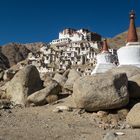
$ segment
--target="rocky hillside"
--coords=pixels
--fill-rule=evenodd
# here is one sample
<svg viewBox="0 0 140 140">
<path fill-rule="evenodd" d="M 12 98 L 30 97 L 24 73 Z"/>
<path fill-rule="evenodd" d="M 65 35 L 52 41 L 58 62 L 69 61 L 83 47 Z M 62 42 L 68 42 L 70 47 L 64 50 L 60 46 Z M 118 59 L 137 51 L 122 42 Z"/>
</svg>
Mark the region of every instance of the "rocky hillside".
<svg viewBox="0 0 140 140">
<path fill-rule="evenodd" d="M 6 68 L 10 67 L 8 59 L 4 54 L 0 52 L 0 69 L 8 69 Z"/>
<path fill-rule="evenodd" d="M 46 45 L 46 43 L 39 42 L 37 43 L 32 43 L 24 44 L 28 50 L 29 50 L 34 53 L 38 52 L 43 45 Z"/>
<path fill-rule="evenodd" d="M 16 64 L 21 61 L 26 59 L 28 55 L 28 53 L 32 52 L 34 53 L 38 51 L 39 49 L 44 43 L 38 43 L 22 44 L 14 43 L 10 43 L 5 45 L 1 47 L 0 48 L 0 66 L 3 70 L 4 69 L 8 68 Z"/>
<path fill-rule="evenodd" d="M 125 45 L 127 35 L 127 31 L 126 31 L 122 33 L 121 33 L 110 39 L 108 39 L 109 44 L 111 48 L 116 48 L 117 49 Z M 137 30 L 139 40 L 140 42 L 140 27 L 138 27 Z"/>
<path fill-rule="evenodd" d="M 27 56 L 30 51 L 27 49 L 25 45 L 13 43 L 12 43 L 5 45 L 2 47 L 1 48 L 2 55 L 3 53 L 5 57 L 6 56 L 9 62 L 9 65 L 12 66 L 19 62 L 20 61 L 24 60 Z"/>
</svg>

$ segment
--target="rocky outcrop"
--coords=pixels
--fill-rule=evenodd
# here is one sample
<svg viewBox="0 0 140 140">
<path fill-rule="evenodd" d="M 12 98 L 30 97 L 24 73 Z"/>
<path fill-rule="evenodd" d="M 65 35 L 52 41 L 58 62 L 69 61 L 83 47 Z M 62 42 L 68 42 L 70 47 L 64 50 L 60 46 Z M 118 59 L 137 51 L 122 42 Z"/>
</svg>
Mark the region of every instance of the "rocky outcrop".
<svg viewBox="0 0 140 140">
<path fill-rule="evenodd" d="M 60 93 L 61 89 L 60 85 L 55 81 L 53 79 L 51 83 L 50 81 L 47 86 L 43 89 L 36 92 L 28 97 L 28 99 L 27 99 L 30 104 L 32 103 L 36 105 L 43 105 L 57 100 L 58 98 L 57 94 L 58 95 Z"/>
<path fill-rule="evenodd" d="M 0 47 L 0 69 L 3 69 L 4 70 L 10 67 L 9 61 L 7 57 L 1 52 L 2 47 Z"/>
<path fill-rule="evenodd" d="M 26 46 L 21 44 L 15 43 L 12 43 L 5 45 L 1 47 L 1 51 L 4 56 L 6 56 L 6 59 L 7 57 L 9 63 L 9 67 L 10 67 L 27 58 L 29 52 L 30 52 L 26 47 Z"/>
<path fill-rule="evenodd" d="M 34 53 L 39 52 L 41 47 L 48 45 L 45 43 L 39 42 L 35 42 L 37 43 L 30 43 L 24 44 L 28 50 L 29 50 Z"/>
<path fill-rule="evenodd" d="M 128 104 L 129 100 L 129 94 L 128 96 L 127 86 L 128 80 L 126 74 L 122 73 L 116 74 L 110 73 L 107 73 L 103 74 L 99 74 L 92 76 L 87 76 L 79 78 L 74 84 L 73 88 L 73 92 L 72 96 L 77 108 L 83 108 L 89 111 L 95 111 L 109 109 L 114 109 L 122 107 Z"/>
<path fill-rule="evenodd" d="M 80 76 L 80 72 L 79 74 L 76 70 L 72 69 L 73 70 L 70 70 L 68 75 L 68 79 L 65 84 L 64 87 L 64 88 L 68 90 L 73 91 L 73 85 L 75 81 L 79 78 L 80 78 L 81 74 Z"/>
<path fill-rule="evenodd" d="M 5 69 L 9 68 L 14 65 L 15 65 L 19 62 L 25 60 L 30 52 L 34 53 L 38 52 L 43 45 L 47 45 L 44 43 L 34 43 L 24 44 L 14 43 L 10 43 L 5 45 L 1 47 L 0 48 L 0 68 Z"/>
<path fill-rule="evenodd" d="M 140 127 L 140 103 L 139 103 L 135 105 L 133 105 L 135 106 L 131 109 L 126 118 L 127 123 L 128 123 L 133 127 Z"/>
<path fill-rule="evenodd" d="M 15 104 L 27 105 L 26 104 L 26 100 L 28 96 L 37 91 L 41 89 L 42 89 L 42 82 L 40 78 L 39 73 L 35 66 L 29 65 L 31 66 L 28 66 L 16 73 L 12 80 L 6 83 L 5 88 L 7 90 L 5 90 L 7 98 L 11 98 L 9 99 Z"/>
</svg>

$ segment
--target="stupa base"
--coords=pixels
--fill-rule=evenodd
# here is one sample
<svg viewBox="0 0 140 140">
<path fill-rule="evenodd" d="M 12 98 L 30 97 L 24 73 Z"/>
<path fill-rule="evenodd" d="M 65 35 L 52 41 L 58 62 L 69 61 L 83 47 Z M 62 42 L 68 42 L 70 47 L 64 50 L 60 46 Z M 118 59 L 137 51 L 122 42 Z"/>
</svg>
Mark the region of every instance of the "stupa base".
<svg viewBox="0 0 140 140">
<path fill-rule="evenodd" d="M 140 64 L 122 64 L 117 67 L 126 66 L 134 66 L 140 68 Z"/>
<path fill-rule="evenodd" d="M 101 64 L 97 64 L 95 68 L 92 72 L 91 75 L 99 73 L 104 73 L 113 68 L 117 66 L 116 65 L 111 63 L 105 64 L 99 63 Z"/>
<path fill-rule="evenodd" d="M 139 42 L 136 42 L 132 43 L 127 43 L 127 46 L 121 48 L 117 51 L 119 63 L 121 65 L 133 65 L 139 67 L 140 67 L 140 47 Z"/>
</svg>

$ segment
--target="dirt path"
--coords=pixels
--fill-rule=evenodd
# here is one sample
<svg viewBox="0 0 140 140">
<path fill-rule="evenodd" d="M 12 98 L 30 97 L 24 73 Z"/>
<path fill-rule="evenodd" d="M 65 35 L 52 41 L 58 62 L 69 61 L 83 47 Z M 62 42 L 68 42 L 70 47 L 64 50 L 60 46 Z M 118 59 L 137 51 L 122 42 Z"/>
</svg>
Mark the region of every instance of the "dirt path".
<svg viewBox="0 0 140 140">
<path fill-rule="evenodd" d="M 122 140 L 140 140 L 140 130 L 138 129 L 113 130 L 104 130 L 100 128 L 97 127 L 93 118 L 92 113 L 88 113 L 78 114 L 79 110 L 74 110 L 71 112 L 66 111 L 58 113 L 53 111 L 58 105 L 66 105 L 66 103 L 59 103 L 61 104 L 52 105 L 48 105 L 40 107 L 19 108 L 5 111 L 4 110 L 0 110 L 0 140 L 102 140 L 104 135 L 109 131 L 120 132 L 124 132 L 125 136 L 117 136 Z"/>
</svg>

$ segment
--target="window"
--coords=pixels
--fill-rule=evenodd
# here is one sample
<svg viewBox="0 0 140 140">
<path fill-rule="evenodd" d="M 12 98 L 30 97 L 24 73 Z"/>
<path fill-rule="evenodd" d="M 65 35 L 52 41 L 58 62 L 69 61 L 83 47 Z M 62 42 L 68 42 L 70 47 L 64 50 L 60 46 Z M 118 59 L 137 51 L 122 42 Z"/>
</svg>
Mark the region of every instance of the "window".
<svg viewBox="0 0 140 140">
<path fill-rule="evenodd" d="M 84 47 L 81 48 L 84 52 L 85 48 Z"/>
</svg>

